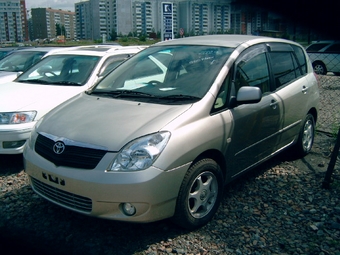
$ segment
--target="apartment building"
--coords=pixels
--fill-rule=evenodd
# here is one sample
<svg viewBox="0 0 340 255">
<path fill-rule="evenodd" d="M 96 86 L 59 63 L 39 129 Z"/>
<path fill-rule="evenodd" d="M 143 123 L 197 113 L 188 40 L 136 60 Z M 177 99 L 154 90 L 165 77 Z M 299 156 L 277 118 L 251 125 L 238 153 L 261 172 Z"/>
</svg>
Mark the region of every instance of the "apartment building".
<svg viewBox="0 0 340 255">
<path fill-rule="evenodd" d="M 90 0 L 80 2 L 75 4 L 77 35 L 78 39 L 101 39 L 104 34 L 106 38 L 110 39 L 110 35 L 113 31 L 120 35 L 127 35 L 131 34 L 137 36 L 143 34 L 157 33 L 161 31 L 162 21 L 161 12 L 162 2 L 170 2 L 173 6 L 173 12 L 172 17 L 174 34 L 178 37 L 181 30 L 189 34 L 203 34 L 223 32 L 230 29 L 230 0 L 174 0 L 170 1 L 150 0 L 113 0 L 108 2 L 101 0 Z"/>
<path fill-rule="evenodd" d="M 172 30 L 175 37 L 220 33 L 251 34 L 258 34 L 262 31 L 267 30 L 274 31 L 282 29 L 282 25 L 278 19 L 270 18 L 267 12 L 243 6 L 232 0 L 132 0 L 80 0 L 75 5 L 75 12 L 66 11 L 49 8 L 35 8 L 31 10 L 30 30 L 28 35 L 28 24 L 26 16 L 25 0 L 0 0 L 0 41 L 14 41 L 18 42 L 37 39 L 56 38 L 56 26 L 61 27 L 63 35 L 68 39 L 87 39 L 94 40 L 105 39 L 110 40 L 113 33 L 120 35 L 148 35 L 162 32 L 163 21 L 162 6 L 164 2 L 172 4 Z"/>
<path fill-rule="evenodd" d="M 76 38 L 79 39 L 92 39 L 93 37 L 93 30 L 92 21 L 91 10 L 90 1 L 82 1 L 84 2 L 75 3 L 75 7 L 76 27 Z"/>
<path fill-rule="evenodd" d="M 28 40 L 28 31 L 26 9 L 25 4 L 25 0 L 0 0 L 0 43 L 11 42 L 23 42 Z"/>
<path fill-rule="evenodd" d="M 113 14 L 113 20 L 114 30 L 115 30 L 117 34 L 126 35 L 127 35 L 137 29 L 138 28 L 133 28 L 133 7 L 132 3 L 135 1 L 129 0 L 114 0 L 112 1 L 114 13 Z"/>
<path fill-rule="evenodd" d="M 70 11 L 66 11 L 49 8 L 31 8 L 32 22 L 32 26 L 33 30 L 32 32 L 33 40 L 36 39 L 55 38 L 59 35 L 63 35 L 67 39 L 73 39 L 76 37 L 75 24 L 75 13 Z M 59 26 L 60 32 L 58 33 L 57 29 Z"/>
</svg>

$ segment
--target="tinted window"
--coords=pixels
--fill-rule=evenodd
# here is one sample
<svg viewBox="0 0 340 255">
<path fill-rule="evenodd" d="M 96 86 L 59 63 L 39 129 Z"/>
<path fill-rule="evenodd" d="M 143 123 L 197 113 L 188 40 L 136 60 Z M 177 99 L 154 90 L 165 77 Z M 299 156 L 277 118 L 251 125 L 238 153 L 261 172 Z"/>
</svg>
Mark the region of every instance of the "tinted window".
<svg viewBox="0 0 340 255">
<path fill-rule="evenodd" d="M 272 66 L 273 73 L 275 78 L 276 88 L 277 88 L 290 82 L 296 78 L 297 77 L 296 72 L 300 73 L 299 72 L 299 68 L 295 65 L 297 64 L 294 65 L 294 60 L 293 55 L 289 52 L 271 52 L 270 54 Z"/>
<path fill-rule="evenodd" d="M 313 44 L 307 47 L 306 51 L 309 52 L 313 52 L 318 51 L 325 47 L 326 46 L 330 44 L 328 43 L 315 43 L 317 44 Z"/>
<path fill-rule="evenodd" d="M 261 53 L 249 59 L 243 59 L 237 64 L 236 68 L 235 83 L 236 91 L 243 86 L 255 86 L 260 88 L 263 93 L 270 91 L 269 82 L 269 75 L 267 62 L 265 53 Z"/>
<path fill-rule="evenodd" d="M 107 74 L 122 62 L 131 56 L 131 54 L 123 54 L 119 55 L 115 55 L 110 57 L 104 62 L 103 66 L 100 71 L 100 76 L 104 76 Z"/>
<path fill-rule="evenodd" d="M 303 51 L 300 47 L 293 45 L 292 46 L 292 47 L 294 50 L 297 62 L 297 65 L 300 70 L 301 74 L 301 75 L 305 75 L 307 72 L 307 68 L 306 59 L 305 55 Z"/>
<path fill-rule="evenodd" d="M 330 53 L 339 53 L 340 55 L 340 43 L 337 43 L 330 46 L 330 47 L 325 50 L 325 52 Z"/>
</svg>

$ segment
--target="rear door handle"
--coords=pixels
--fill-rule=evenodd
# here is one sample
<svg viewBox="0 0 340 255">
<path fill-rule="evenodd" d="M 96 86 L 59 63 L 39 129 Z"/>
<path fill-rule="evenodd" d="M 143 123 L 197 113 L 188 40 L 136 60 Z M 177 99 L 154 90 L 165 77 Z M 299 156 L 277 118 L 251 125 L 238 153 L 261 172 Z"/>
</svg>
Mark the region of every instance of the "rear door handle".
<svg viewBox="0 0 340 255">
<path fill-rule="evenodd" d="M 306 94 L 308 90 L 308 87 L 304 86 L 303 85 L 302 91 L 305 95 Z"/>
</svg>

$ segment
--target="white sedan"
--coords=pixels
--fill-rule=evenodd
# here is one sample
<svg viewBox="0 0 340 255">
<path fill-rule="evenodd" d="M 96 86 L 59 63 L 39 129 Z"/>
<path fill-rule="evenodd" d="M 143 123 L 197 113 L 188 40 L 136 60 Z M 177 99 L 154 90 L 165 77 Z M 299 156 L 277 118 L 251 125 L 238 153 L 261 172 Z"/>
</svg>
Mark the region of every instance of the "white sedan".
<svg viewBox="0 0 340 255">
<path fill-rule="evenodd" d="M 96 83 L 99 79 L 105 75 L 123 61 L 146 47 L 142 46 L 130 46 L 126 47 L 118 46 L 84 46 L 57 52 L 46 57 L 41 61 L 29 69 L 16 79 L 0 86 L 0 154 L 21 154 L 26 141 L 29 137 L 30 133 L 36 122 L 48 112 L 61 103 L 86 90 Z"/>
</svg>

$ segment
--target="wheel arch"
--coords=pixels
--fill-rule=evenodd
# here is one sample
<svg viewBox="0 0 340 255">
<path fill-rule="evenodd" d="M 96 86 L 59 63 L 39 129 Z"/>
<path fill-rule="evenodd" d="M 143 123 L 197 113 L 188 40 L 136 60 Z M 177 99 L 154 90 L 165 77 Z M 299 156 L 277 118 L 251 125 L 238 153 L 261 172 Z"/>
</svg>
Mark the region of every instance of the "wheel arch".
<svg viewBox="0 0 340 255">
<path fill-rule="evenodd" d="M 209 158 L 214 160 L 220 166 L 223 176 L 224 180 L 224 184 L 226 182 L 227 174 L 227 165 L 224 157 L 222 153 L 218 150 L 214 149 L 210 149 L 202 153 L 195 158 L 192 163 L 191 166 L 198 162 L 199 161 L 205 158 Z"/>
<path fill-rule="evenodd" d="M 314 122 L 315 125 L 317 121 L 317 119 L 318 117 L 316 107 L 315 109 L 314 107 L 310 109 L 307 114 L 311 114 L 313 116 L 315 124 Z"/>
</svg>

